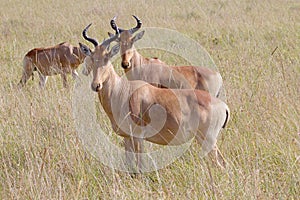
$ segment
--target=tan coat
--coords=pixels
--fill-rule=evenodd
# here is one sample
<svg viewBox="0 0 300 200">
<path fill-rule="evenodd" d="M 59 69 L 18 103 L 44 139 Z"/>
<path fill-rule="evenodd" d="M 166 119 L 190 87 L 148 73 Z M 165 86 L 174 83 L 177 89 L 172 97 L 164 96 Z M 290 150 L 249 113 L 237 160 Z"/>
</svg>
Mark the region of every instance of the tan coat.
<svg viewBox="0 0 300 200">
<path fill-rule="evenodd" d="M 29 51 L 25 56 L 23 60 L 23 74 L 19 84 L 20 87 L 25 85 L 28 79 L 33 75 L 33 71 L 38 71 L 40 79 L 40 86 L 43 87 L 45 86 L 48 76 L 57 75 L 55 74 L 60 74 L 63 80 L 64 87 L 67 87 L 67 79 L 66 74 L 72 74 L 73 78 L 77 78 L 78 76 L 76 70 L 83 61 L 85 56 L 81 51 L 79 47 L 75 47 L 68 43 L 64 42 L 55 46 L 44 48 L 36 48 Z"/>
</svg>

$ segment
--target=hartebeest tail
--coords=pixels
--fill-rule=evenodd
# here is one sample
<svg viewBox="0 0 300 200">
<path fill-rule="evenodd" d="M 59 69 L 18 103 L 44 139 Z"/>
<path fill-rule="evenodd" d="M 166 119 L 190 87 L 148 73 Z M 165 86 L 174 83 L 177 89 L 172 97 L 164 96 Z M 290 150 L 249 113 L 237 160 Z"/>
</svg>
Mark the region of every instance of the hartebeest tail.
<svg viewBox="0 0 300 200">
<path fill-rule="evenodd" d="M 143 37 L 145 31 L 141 31 L 135 35 L 132 35 L 136 32 L 141 28 L 142 24 L 141 20 L 137 17 L 133 15 L 137 23 L 135 27 L 127 30 L 118 27 L 115 21 L 116 17 L 113 18 L 110 23 L 112 28 L 117 32 L 120 32 L 120 37 L 119 41 L 121 48 L 121 52 L 120 50 L 122 60 L 121 65 L 125 72 L 128 79 L 131 80 L 142 80 L 152 84 L 159 87 L 164 87 L 178 89 L 178 88 L 185 89 L 199 89 L 207 91 L 214 96 L 218 96 L 220 92 L 222 85 L 222 79 L 221 74 L 209 68 L 198 66 L 170 66 L 156 58 L 151 59 L 145 58 L 134 48 L 134 43 Z"/>
<path fill-rule="evenodd" d="M 25 85 L 28 80 L 32 75 L 33 78 L 33 72 L 36 71 L 38 72 L 40 79 L 39 85 L 43 88 L 46 85 L 47 77 L 53 75 L 60 74 L 63 80 L 64 87 L 67 87 L 67 79 L 66 74 L 72 74 L 73 78 L 78 78 L 78 75 L 76 71 L 78 67 L 83 61 L 86 55 L 82 53 L 80 47 L 75 47 L 68 43 L 64 42 L 55 46 L 44 48 L 36 48 L 29 51 L 25 56 L 23 60 L 23 74 L 21 79 L 18 85 L 21 87 Z"/>
<path fill-rule="evenodd" d="M 223 128 L 225 128 L 230 118 L 230 111 L 228 107 L 227 106 L 226 113 L 226 118 L 224 123 L 222 127 Z"/>
<path fill-rule="evenodd" d="M 143 140 L 162 145 L 180 145 L 190 141 L 194 136 L 202 145 L 202 154 L 205 155 L 212 151 L 215 161 L 220 165 L 224 164 L 219 163 L 219 152 L 216 145 L 218 135 L 229 119 L 229 108 L 223 101 L 210 95 L 207 91 L 190 89 L 164 89 L 153 86 L 143 81 L 137 80 L 133 81 L 129 81 L 125 78 L 120 77 L 115 71 L 110 59 L 119 52 L 119 44 L 115 45 L 109 51 L 109 44 L 119 38 L 118 34 L 95 46 L 94 52 L 85 45 L 81 44 L 82 52 L 85 52 L 87 56 L 85 60 L 87 69 L 93 70 L 93 79 L 91 85 L 92 90 L 98 93 L 99 100 L 111 123 L 113 129 L 116 133 L 124 138 L 125 149 L 129 159 L 131 159 L 127 152 L 132 152 L 136 153 L 137 168 L 141 169 L 141 153 L 143 153 Z"/>
</svg>

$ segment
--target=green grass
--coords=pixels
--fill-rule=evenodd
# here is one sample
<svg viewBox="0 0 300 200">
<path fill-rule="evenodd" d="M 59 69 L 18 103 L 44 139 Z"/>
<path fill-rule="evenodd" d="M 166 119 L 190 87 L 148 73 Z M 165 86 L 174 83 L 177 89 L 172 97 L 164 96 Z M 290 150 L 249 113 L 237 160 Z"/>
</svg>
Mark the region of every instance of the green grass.
<svg viewBox="0 0 300 200">
<path fill-rule="evenodd" d="M 0 1 L 0 67 L 0 195 L 2 199 L 194 199 L 297 199 L 300 195 L 300 123 L 300 23 L 300 3 L 296 1 L 271 0 L 261 1 L 237 1 L 233 0 L 221 1 L 155 1 L 111 1 L 107 2 L 93 1 L 38 1 L 34 0 L 18 1 Z M 23 57 L 27 51 L 35 47 L 51 46 L 66 40 L 76 46 L 79 42 L 86 43 L 81 36 L 82 29 L 91 22 L 93 23 L 89 34 L 100 41 L 107 36 L 107 31 L 111 31 L 109 20 L 118 13 L 118 25 L 125 28 L 133 27 L 134 21 L 131 15 L 135 14 L 141 18 L 145 27 L 163 27 L 176 30 L 199 42 L 209 53 L 215 62 L 224 80 L 228 103 L 232 115 L 227 129 L 222 132 L 218 144 L 229 164 L 225 172 L 213 166 L 205 159 L 199 159 L 197 155 L 200 147 L 195 144 L 177 161 L 163 169 L 134 178 L 123 172 L 117 172 L 105 166 L 85 150 L 77 134 L 72 114 L 72 92 L 63 88 L 60 77 L 49 77 L 45 90 L 41 92 L 38 86 L 38 75 L 19 92 L 15 87 L 21 77 Z M 157 55 L 167 62 L 177 64 L 182 61 L 157 50 Z M 106 115 L 99 115 L 100 123 L 111 131 Z M 142 50 L 143 55 L 156 56 L 154 51 Z"/>
</svg>

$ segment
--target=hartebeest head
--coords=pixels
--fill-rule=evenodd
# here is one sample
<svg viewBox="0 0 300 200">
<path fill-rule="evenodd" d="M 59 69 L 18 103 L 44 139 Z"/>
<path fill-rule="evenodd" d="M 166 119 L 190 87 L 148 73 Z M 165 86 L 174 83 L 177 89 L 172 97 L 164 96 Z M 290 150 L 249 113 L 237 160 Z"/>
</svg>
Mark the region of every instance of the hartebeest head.
<svg viewBox="0 0 300 200">
<path fill-rule="evenodd" d="M 94 51 L 93 51 L 85 45 L 80 43 L 80 47 L 82 51 L 83 52 L 84 52 L 86 56 L 85 63 L 86 73 L 83 74 L 89 74 L 92 69 L 93 71 L 93 80 L 91 86 L 93 91 L 97 92 L 101 90 L 104 82 L 106 81 L 108 77 L 110 72 L 110 68 L 111 64 L 110 60 L 113 56 L 119 52 L 120 46 L 119 44 L 118 44 L 114 46 L 109 50 L 109 46 L 111 42 L 115 41 L 119 37 L 119 33 L 105 40 L 100 44 L 98 44 L 97 40 L 91 38 L 86 35 L 86 32 L 91 25 L 90 23 L 83 31 L 83 36 L 85 39 L 93 44 L 95 48 Z"/>
<path fill-rule="evenodd" d="M 115 19 L 116 21 L 116 17 L 113 18 L 110 23 L 112 28 L 117 32 L 115 33 L 120 33 L 120 37 L 119 41 L 120 45 L 121 53 L 122 60 L 121 65 L 124 69 L 129 69 L 131 66 L 131 61 L 134 54 L 135 49 L 134 49 L 133 45 L 135 42 L 143 37 L 145 31 L 141 31 L 135 35 L 132 35 L 141 28 L 142 24 L 141 20 L 137 17 L 134 14 L 133 16 L 138 24 L 133 28 L 127 30 L 119 28 L 116 24 Z"/>
</svg>

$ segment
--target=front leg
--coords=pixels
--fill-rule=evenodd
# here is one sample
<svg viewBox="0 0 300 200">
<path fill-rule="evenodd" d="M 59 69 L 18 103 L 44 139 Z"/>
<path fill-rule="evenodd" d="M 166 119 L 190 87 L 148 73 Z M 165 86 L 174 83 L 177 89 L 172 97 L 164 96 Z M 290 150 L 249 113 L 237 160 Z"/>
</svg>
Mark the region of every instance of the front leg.
<svg viewBox="0 0 300 200">
<path fill-rule="evenodd" d="M 45 85 L 47 81 L 47 78 L 49 77 L 45 76 L 39 72 L 38 75 L 39 73 L 40 82 L 39 80 L 39 85 L 41 89 L 44 89 Z"/>
<path fill-rule="evenodd" d="M 79 79 L 80 79 L 78 74 L 76 70 L 72 70 L 72 76 L 74 80 Z"/>
<path fill-rule="evenodd" d="M 150 105 L 146 105 L 142 99 L 140 97 L 138 92 L 132 94 L 129 100 L 129 104 L 130 114 L 131 118 L 134 123 L 135 124 L 139 126 L 145 126 L 149 124 L 151 120 L 147 112 L 146 111 L 152 106 Z M 145 108 L 146 106 L 146 110 Z"/>
<path fill-rule="evenodd" d="M 134 146 L 133 142 L 132 137 L 124 137 L 125 154 L 126 158 L 125 157 L 125 162 L 124 162 L 126 167 L 128 167 L 129 172 L 136 172 L 137 170 L 136 166 L 136 162 L 134 152 Z"/>
<path fill-rule="evenodd" d="M 145 167 L 144 168 L 143 156 L 142 156 L 144 152 L 144 150 L 143 139 L 141 138 L 134 138 L 135 152 L 137 163 L 137 165 L 139 173 L 142 173 L 143 172 Z"/>
<path fill-rule="evenodd" d="M 72 74 L 73 80 L 75 80 L 77 85 L 80 86 L 82 82 L 82 81 L 79 76 L 76 70 L 74 70 L 76 69 L 72 70 Z"/>
<path fill-rule="evenodd" d="M 124 139 L 125 151 L 126 159 L 125 163 L 128 167 L 129 172 L 131 172 L 135 174 L 137 173 L 141 173 L 143 168 L 142 154 L 144 149 L 143 147 L 143 143 L 142 139 L 138 138 L 129 137 L 125 137 Z"/>
<path fill-rule="evenodd" d="M 141 110 L 141 101 L 138 96 L 138 93 L 133 93 L 130 98 L 129 101 L 129 106 L 131 118 L 135 124 L 140 125 L 141 125 L 143 120 L 140 116 Z"/>
<path fill-rule="evenodd" d="M 64 88 L 68 88 L 67 80 L 67 76 L 66 73 L 61 73 L 61 77 L 63 82 L 63 86 Z"/>
</svg>

